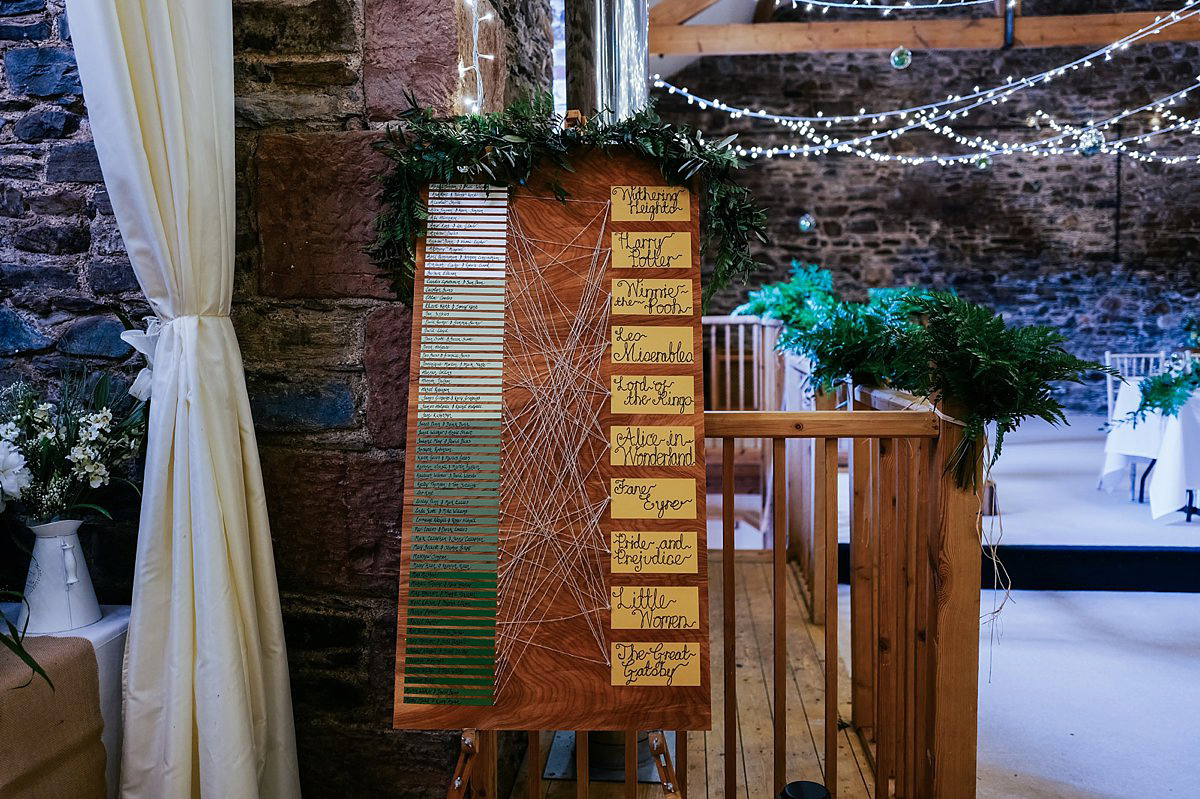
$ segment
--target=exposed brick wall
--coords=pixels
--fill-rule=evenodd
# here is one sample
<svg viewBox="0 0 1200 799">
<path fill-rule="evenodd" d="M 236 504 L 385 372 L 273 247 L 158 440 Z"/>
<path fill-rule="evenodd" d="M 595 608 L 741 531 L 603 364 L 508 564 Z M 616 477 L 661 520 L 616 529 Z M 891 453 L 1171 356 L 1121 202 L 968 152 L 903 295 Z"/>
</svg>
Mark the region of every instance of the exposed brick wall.
<svg viewBox="0 0 1200 799">
<path fill-rule="evenodd" d="M 1200 308 L 1200 187 L 1196 165 L 1170 167 L 1138 164 L 1115 156 L 995 159 L 992 168 L 883 165 L 839 154 L 821 159 L 781 158 L 753 162 L 741 175 L 768 213 L 772 243 L 762 251 L 770 268 L 747 286 L 735 286 L 714 298 L 714 312 L 732 308 L 756 283 L 784 278 L 793 258 L 820 264 L 834 271 L 837 287 L 850 296 L 861 296 L 866 287 L 909 283 L 954 288 L 963 296 L 993 306 L 1014 321 L 1060 327 L 1076 353 L 1101 360 L 1104 350 L 1126 351 L 1177 346 L 1181 342 L 1180 317 Z M 862 105 L 874 109 L 903 107 L 1047 69 L 1085 54 L 1081 49 L 916 53 L 912 67 L 900 73 L 888 67 L 887 52 L 705 58 L 685 69 L 673 82 L 732 104 L 798 114 L 856 112 Z M 996 138 L 1031 137 L 1026 120 L 1038 107 L 1068 122 L 1103 118 L 1188 85 L 1196 74 L 1200 48 L 1185 44 L 1136 46 L 1108 65 L 1071 74 L 954 122 L 962 132 Z M 668 96 L 661 99 L 660 110 L 667 119 L 702 127 L 711 138 L 739 131 L 741 143 L 767 145 L 787 142 L 768 123 L 733 120 Z M 1068 405 L 1077 410 L 1104 411 L 1103 383 L 1065 389 Z M 906 135 L 896 145 L 901 152 L 957 152 L 946 139 Z M 1041 1 L 1035 13 L 1108 10 Z M 796 221 L 807 211 L 818 220 L 815 232 L 801 234 Z M 1178 106 L 1180 113 L 1200 114 L 1200 104 Z M 1194 138 L 1181 151 L 1200 152 Z M 1125 133 L 1139 131 L 1141 122 L 1130 122 Z"/>
<path fill-rule="evenodd" d="M 405 102 L 405 90 L 444 112 L 457 110 L 457 62 L 469 54 L 459 0 L 234 0 L 237 187 L 237 254 L 233 318 L 241 342 L 262 456 L 288 640 L 305 797 L 419 797 L 443 795 L 457 748 L 457 735 L 391 731 L 396 590 L 410 314 L 392 295 L 361 250 L 370 241 L 378 191 L 373 178 L 385 163 L 369 145 Z M 48 384 L 67 358 L 118 370 L 138 367 L 116 334 L 149 312 L 133 277 L 102 185 L 71 50 L 63 0 L 0 0 L 0 47 L 4 61 L 0 111 L 0 383 L 22 375 Z M 499 22 L 484 25 L 482 47 L 499 56 L 484 72 L 491 108 L 526 88 L 550 89 L 549 1 L 499 5 Z M 121 522 L 91 541 L 93 570 L 103 599 L 128 602 L 136 512 L 127 507 Z M 23 579 L 24 559 L 0 537 L 0 580 L 7 588 Z M 501 742 L 504 762 L 511 766 L 519 751 L 512 737 Z"/>
</svg>

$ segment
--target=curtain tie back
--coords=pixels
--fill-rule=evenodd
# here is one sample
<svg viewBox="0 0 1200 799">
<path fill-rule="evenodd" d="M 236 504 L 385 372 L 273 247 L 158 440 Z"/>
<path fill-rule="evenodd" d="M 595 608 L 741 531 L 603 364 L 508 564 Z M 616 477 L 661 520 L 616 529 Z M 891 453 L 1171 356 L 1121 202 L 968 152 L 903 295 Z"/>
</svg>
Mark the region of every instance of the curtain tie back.
<svg viewBox="0 0 1200 799">
<path fill-rule="evenodd" d="M 119 337 L 144 356 L 146 360 L 146 366 L 140 370 L 128 392 L 138 400 L 145 401 L 150 398 L 152 389 L 153 360 L 157 341 L 161 331 L 162 323 L 156 315 L 145 318 L 146 330 L 125 330 Z"/>
<path fill-rule="evenodd" d="M 229 314 L 183 314 L 163 321 L 157 316 L 145 317 L 146 330 L 128 330 L 121 333 L 119 337 L 144 356 L 146 360 L 146 366 L 140 371 L 127 392 L 142 402 L 148 400 L 152 394 L 153 372 L 153 361 L 158 339 L 163 328 L 179 320 L 193 318 L 230 318 Z"/>
</svg>

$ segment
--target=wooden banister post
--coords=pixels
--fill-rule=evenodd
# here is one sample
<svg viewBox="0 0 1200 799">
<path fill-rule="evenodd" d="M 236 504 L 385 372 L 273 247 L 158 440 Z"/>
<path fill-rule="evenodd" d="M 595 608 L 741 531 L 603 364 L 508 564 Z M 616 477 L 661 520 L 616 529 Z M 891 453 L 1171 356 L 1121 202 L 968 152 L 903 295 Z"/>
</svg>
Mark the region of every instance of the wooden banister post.
<svg viewBox="0 0 1200 799">
<path fill-rule="evenodd" d="M 981 550 L 978 534 L 980 499 L 975 492 L 958 488 L 952 475 L 945 470 L 950 456 L 963 438 L 963 426 L 943 419 L 940 423 L 940 435 L 935 441 L 934 474 L 930 476 L 936 483 L 936 516 L 928 545 L 935 600 L 930 653 L 932 664 L 932 714 L 928 756 L 932 786 L 928 795 L 935 799 L 968 799 L 976 795 Z M 942 413 L 954 420 L 965 416 L 963 409 L 950 402 L 942 403 Z M 978 485 L 982 485 L 982 454 L 975 466 Z"/>
<path fill-rule="evenodd" d="M 873 617 L 873 574 L 876 558 L 874 548 L 876 544 L 871 528 L 872 522 L 871 502 L 873 495 L 871 461 L 875 442 L 868 438 L 853 438 L 849 463 L 851 483 L 850 506 L 851 636 L 852 722 L 861 731 L 867 731 L 874 726 L 874 655 L 875 645 Z M 854 410 L 866 413 L 870 412 L 869 406 L 854 399 L 853 404 Z"/>
<path fill-rule="evenodd" d="M 811 540 L 807 549 L 810 556 L 806 565 L 805 576 L 811 593 L 810 612 L 812 622 L 818 625 L 825 624 L 825 578 L 823 566 L 825 562 L 825 544 L 826 515 L 831 512 L 837 514 L 836 506 L 830 509 L 821 490 L 813 490 Z M 838 470 L 837 458 L 829 463 L 824 447 L 819 445 L 814 446 L 813 464 L 813 485 L 821 485 L 827 469 Z M 834 393 L 817 389 L 814 400 L 814 408 L 819 411 L 836 409 L 836 397 Z"/>
<path fill-rule="evenodd" d="M 788 535 L 787 546 L 789 559 L 798 563 L 804 570 L 806 559 L 804 544 L 806 537 L 806 524 L 811 492 L 811 460 L 812 444 L 808 439 L 791 438 L 786 441 L 787 468 Z M 783 410 L 793 412 L 805 410 L 803 375 L 800 356 L 783 355 L 783 385 L 782 400 Z"/>
</svg>

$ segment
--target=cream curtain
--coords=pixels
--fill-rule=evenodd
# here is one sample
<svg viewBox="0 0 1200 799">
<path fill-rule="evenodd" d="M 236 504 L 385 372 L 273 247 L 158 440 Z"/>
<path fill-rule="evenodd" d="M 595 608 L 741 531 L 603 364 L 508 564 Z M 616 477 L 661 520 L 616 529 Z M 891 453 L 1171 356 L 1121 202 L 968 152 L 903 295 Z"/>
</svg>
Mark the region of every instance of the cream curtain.
<svg viewBox="0 0 1200 799">
<path fill-rule="evenodd" d="M 259 462 L 239 349 L 229 316 L 234 266 L 234 148 L 232 22 L 230 0 L 68 0 L 68 11 L 89 117 L 112 205 L 139 282 L 162 325 L 155 348 L 149 438 L 127 663 L 122 796 L 139 799 L 299 797 L 289 684 L 275 572 Z"/>
</svg>

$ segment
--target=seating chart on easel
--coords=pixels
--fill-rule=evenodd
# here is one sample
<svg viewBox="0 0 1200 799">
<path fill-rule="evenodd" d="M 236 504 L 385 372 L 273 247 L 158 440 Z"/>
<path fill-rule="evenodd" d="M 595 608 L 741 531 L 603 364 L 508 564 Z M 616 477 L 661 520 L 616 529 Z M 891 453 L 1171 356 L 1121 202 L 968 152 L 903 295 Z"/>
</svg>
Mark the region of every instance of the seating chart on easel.
<svg viewBox="0 0 1200 799">
<path fill-rule="evenodd" d="M 666 185 L 655 166 L 635 157 L 592 154 L 577 159 L 575 173 L 538 174 L 520 189 L 447 183 L 428 187 L 428 234 L 418 248 L 397 644 L 395 726 L 399 728 L 570 729 L 707 729 L 710 716 L 707 573 L 703 447 L 698 209 L 689 189 Z M 558 180 L 569 195 L 561 202 L 548 187 Z"/>
</svg>

